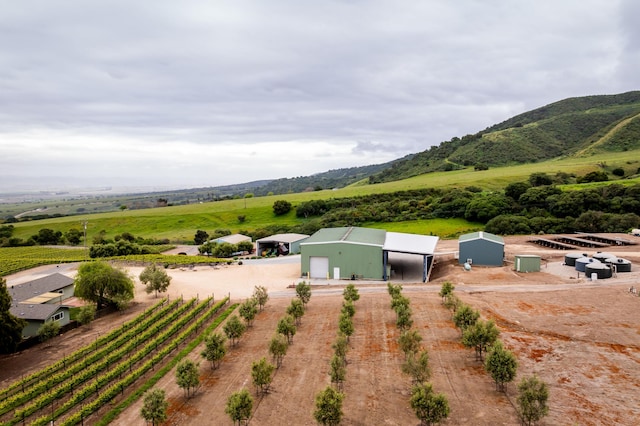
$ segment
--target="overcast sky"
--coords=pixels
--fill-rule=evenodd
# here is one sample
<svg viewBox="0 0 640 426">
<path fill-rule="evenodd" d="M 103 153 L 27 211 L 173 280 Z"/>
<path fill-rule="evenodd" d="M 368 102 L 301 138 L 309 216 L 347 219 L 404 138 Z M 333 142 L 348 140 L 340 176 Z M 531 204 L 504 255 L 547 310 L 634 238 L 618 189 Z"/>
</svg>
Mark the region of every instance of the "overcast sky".
<svg viewBox="0 0 640 426">
<path fill-rule="evenodd" d="M 124 1 L 0 0 L 0 192 L 17 188 L 48 189 L 92 186 L 178 188 L 220 185 L 266 179 L 307 175 L 332 169 L 380 163 L 425 150 L 455 136 L 473 133 L 518 114 L 568 97 L 618 93 L 640 89 L 640 2 L 633 0 L 328 0 L 194 1 L 130 0 Z"/>
</svg>

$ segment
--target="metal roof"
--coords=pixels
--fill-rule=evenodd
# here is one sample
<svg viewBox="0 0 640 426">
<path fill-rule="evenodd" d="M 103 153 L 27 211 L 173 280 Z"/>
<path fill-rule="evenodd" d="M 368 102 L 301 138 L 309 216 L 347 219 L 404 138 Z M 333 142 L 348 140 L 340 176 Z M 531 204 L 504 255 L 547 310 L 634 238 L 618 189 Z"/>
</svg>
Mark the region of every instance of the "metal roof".
<svg viewBox="0 0 640 426">
<path fill-rule="evenodd" d="M 304 242 L 300 245 L 326 244 L 331 243 L 346 243 L 366 245 L 373 245 L 381 247 L 384 245 L 386 231 L 378 229 L 354 227 L 340 227 L 338 228 L 324 228 L 316 232 Z"/>
<path fill-rule="evenodd" d="M 267 237 L 256 240 L 256 242 L 264 243 L 269 242 L 274 242 L 293 243 L 305 239 L 309 237 L 309 235 L 304 234 L 288 233 L 283 234 L 277 234 Z"/>
<path fill-rule="evenodd" d="M 481 239 L 504 245 L 504 241 L 502 237 L 486 232 L 481 231 L 475 232 L 459 236 L 459 242 L 463 242 Z"/>
<path fill-rule="evenodd" d="M 434 236 L 429 236 L 414 234 L 391 232 L 387 232 L 383 250 L 387 251 L 411 254 L 431 255 L 434 254 L 439 238 Z"/>
<path fill-rule="evenodd" d="M 241 234 L 233 234 L 225 236 L 224 236 L 217 238 L 211 241 L 220 242 L 226 242 L 232 244 L 238 244 L 239 242 L 246 241 L 251 241 L 251 237 Z"/>
</svg>

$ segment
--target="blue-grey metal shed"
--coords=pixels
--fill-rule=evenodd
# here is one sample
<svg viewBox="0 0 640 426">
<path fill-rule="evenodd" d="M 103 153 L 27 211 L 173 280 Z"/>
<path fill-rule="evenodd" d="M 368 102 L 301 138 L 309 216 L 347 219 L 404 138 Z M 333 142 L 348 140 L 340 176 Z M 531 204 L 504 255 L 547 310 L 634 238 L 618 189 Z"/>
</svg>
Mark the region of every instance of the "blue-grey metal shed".
<svg viewBox="0 0 640 426">
<path fill-rule="evenodd" d="M 504 241 L 502 237 L 486 232 L 481 231 L 463 235 L 459 237 L 459 263 L 463 264 L 467 263 L 471 265 L 492 266 L 502 266 L 504 258 Z"/>
</svg>

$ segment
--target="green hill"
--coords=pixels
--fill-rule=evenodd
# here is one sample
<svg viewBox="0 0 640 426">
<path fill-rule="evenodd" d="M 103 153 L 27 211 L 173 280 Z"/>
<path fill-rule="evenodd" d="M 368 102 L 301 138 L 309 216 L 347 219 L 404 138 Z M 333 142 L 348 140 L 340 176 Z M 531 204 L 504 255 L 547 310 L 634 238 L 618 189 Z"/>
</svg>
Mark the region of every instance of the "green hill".
<svg viewBox="0 0 640 426">
<path fill-rule="evenodd" d="M 390 167 L 370 177 L 370 183 L 376 183 L 397 180 L 435 171 L 448 171 L 470 166 L 475 166 L 479 168 L 538 162 L 560 157 L 592 155 L 603 152 L 622 152 L 640 148 L 640 90 L 616 95 L 591 96 L 567 99 L 518 115 L 475 134 L 457 137 L 407 158 L 396 162 Z"/>
</svg>

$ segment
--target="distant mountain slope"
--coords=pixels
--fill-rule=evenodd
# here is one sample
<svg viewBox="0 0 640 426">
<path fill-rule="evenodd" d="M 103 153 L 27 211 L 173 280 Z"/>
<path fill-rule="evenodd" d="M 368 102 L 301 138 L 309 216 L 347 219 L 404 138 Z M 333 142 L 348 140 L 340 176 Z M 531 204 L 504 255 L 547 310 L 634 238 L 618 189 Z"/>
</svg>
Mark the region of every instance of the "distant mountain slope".
<svg viewBox="0 0 640 426">
<path fill-rule="evenodd" d="M 349 168 L 336 169 L 308 176 L 289 178 L 284 178 L 271 181 L 264 185 L 254 189 L 254 194 L 258 196 L 266 195 L 270 193 L 277 194 L 293 193 L 325 189 L 330 189 L 338 187 L 343 187 L 359 181 L 390 167 L 393 162 L 380 164 Z"/>
<path fill-rule="evenodd" d="M 540 161 L 567 155 L 583 155 L 606 151 L 623 151 L 640 148 L 640 90 L 616 95 L 588 96 L 563 100 L 513 117 L 473 135 L 468 135 L 461 138 L 455 137 L 448 141 L 395 163 L 390 167 L 369 178 L 372 183 L 397 180 L 433 171 L 453 169 L 470 166 L 493 166 Z"/>
</svg>

